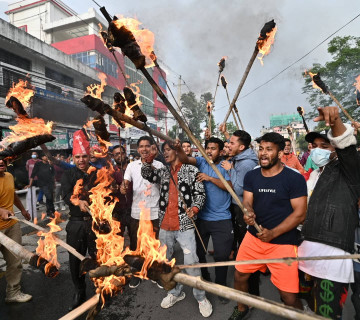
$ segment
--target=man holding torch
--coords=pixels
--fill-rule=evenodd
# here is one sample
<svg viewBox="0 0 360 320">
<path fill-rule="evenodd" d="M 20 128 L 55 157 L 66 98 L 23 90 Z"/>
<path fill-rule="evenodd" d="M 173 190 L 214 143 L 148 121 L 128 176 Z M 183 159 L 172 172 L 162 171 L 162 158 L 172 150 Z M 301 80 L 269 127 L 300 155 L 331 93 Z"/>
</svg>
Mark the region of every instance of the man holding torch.
<svg viewBox="0 0 360 320">
<path fill-rule="evenodd" d="M 16 219 L 8 219 L 9 217 L 14 215 L 13 207 L 14 205 L 19 208 L 26 220 L 30 220 L 30 215 L 15 192 L 14 178 L 10 173 L 6 172 L 6 164 L 4 160 L 0 160 L 0 232 L 20 244 L 22 235 L 21 232 L 20 225 Z M 21 258 L 17 257 L 4 246 L 0 246 L 0 249 L 6 262 L 6 270 L 5 275 L 7 283 L 5 302 L 9 303 L 14 302 L 26 302 L 32 299 L 31 295 L 22 292 L 20 283 L 22 272 L 22 267 Z"/>
<path fill-rule="evenodd" d="M 319 168 L 312 172 L 307 182 L 309 199 L 307 214 L 302 230 L 304 240 L 299 248 L 299 257 L 325 255 L 345 255 L 354 251 L 355 228 L 359 225 L 358 206 L 358 201 L 360 193 L 360 163 L 356 148 L 356 140 L 353 129 L 350 124 L 342 124 L 337 107 L 318 108 L 319 116 L 314 119 L 315 122 L 322 121 L 332 129 L 327 133 L 309 132 L 305 138 L 307 142 L 312 143 L 312 149 L 310 155 L 311 159 Z M 314 311 L 318 314 L 331 319 L 340 319 L 342 315 L 342 309 L 347 297 L 349 283 L 354 282 L 353 265 L 351 260 L 321 260 L 317 261 L 299 261 L 299 269 L 312 278 L 314 306 Z"/>
</svg>

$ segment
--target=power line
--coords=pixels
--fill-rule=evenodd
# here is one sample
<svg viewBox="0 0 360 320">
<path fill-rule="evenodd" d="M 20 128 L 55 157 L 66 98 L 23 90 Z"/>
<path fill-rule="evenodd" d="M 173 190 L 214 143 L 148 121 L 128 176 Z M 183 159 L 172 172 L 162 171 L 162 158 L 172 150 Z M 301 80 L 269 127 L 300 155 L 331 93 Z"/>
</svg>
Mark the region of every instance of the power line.
<svg viewBox="0 0 360 320">
<path fill-rule="evenodd" d="M 248 93 L 243 96 L 242 96 L 238 99 L 243 99 L 267 84 L 276 78 L 290 68 L 302 60 L 309 55 L 319 47 L 325 42 L 332 37 L 337 33 L 348 25 L 355 20 L 360 16 L 360 13 L 357 15 L 349 21 L 344 25 L 338 29 L 322 41 L 312 49 L 304 55 L 279 72 L 274 76 L 262 84 L 258 86 Z"/>
</svg>

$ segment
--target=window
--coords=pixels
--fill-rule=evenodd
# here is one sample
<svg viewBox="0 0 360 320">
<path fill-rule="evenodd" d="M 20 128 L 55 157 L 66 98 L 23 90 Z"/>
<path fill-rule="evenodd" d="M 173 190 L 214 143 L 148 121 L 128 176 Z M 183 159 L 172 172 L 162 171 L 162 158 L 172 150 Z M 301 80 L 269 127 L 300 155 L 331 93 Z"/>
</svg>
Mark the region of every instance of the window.
<svg viewBox="0 0 360 320">
<path fill-rule="evenodd" d="M 74 79 L 66 75 L 51 69 L 47 67 L 45 67 L 45 75 L 46 77 L 56 81 L 56 82 L 69 86 L 74 86 Z"/>
<path fill-rule="evenodd" d="M 13 65 L 26 70 L 31 70 L 31 61 L 27 59 L 23 58 L 8 51 L 1 49 L 0 50 L 0 61 Z"/>
<path fill-rule="evenodd" d="M 70 55 L 74 58 L 87 65 L 92 68 L 96 68 L 102 71 L 106 74 L 116 78 L 118 77 L 117 72 L 117 67 L 116 63 L 109 59 L 109 58 L 94 50 L 89 50 L 91 51 L 86 51 Z"/>
</svg>

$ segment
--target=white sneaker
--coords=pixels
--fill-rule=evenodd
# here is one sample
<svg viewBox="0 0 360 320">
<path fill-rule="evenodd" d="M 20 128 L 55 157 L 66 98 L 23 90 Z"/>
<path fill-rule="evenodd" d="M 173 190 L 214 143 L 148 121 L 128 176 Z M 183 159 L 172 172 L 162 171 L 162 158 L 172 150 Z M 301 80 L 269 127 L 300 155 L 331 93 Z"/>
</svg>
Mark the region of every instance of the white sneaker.
<svg viewBox="0 0 360 320">
<path fill-rule="evenodd" d="M 167 295 L 162 301 L 161 303 L 161 307 L 165 309 L 172 307 L 174 304 L 184 299 L 186 295 L 185 296 L 185 292 L 180 292 L 182 293 L 178 296 L 174 296 L 173 294 L 169 293 Z"/>
<path fill-rule="evenodd" d="M 15 302 L 22 303 L 30 301 L 32 298 L 32 296 L 28 294 L 22 293 L 24 292 L 19 291 L 18 293 L 11 297 L 6 297 L 5 300 L 6 303 L 11 303 Z"/>
<path fill-rule="evenodd" d="M 203 301 L 199 301 L 199 310 L 202 316 L 204 317 L 208 317 L 212 314 L 213 310 L 212 306 L 210 302 L 206 297 Z"/>
</svg>

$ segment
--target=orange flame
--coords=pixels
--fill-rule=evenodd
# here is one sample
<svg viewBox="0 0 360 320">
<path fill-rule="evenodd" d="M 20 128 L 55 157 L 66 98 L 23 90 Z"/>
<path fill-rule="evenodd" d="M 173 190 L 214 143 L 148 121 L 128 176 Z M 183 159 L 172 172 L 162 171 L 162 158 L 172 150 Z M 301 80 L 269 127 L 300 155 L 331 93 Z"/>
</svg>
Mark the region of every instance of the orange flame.
<svg viewBox="0 0 360 320">
<path fill-rule="evenodd" d="M 45 267 L 45 274 L 48 274 L 49 270 L 52 265 L 59 269 L 60 265 L 57 259 L 57 254 L 56 247 L 57 243 L 53 234 L 62 230 L 61 227 L 56 224 L 57 222 L 61 222 L 60 217 L 60 213 L 55 211 L 55 218 L 52 219 L 50 223 L 46 224 L 51 228 L 49 232 L 40 231 L 36 234 L 40 237 L 38 241 L 38 246 L 36 250 L 36 253 L 48 261 Z"/>
<path fill-rule="evenodd" d="M 107 86 L 106 78 L 107 80 L 107 76 L 103 73 L 99 72 L 98 77 L 101 81 L 101 84 L 92 84 L 87 87 L 87 92 L 84 94 L 89 95 L 90 95 L 95 98 L 101 99 L 101 96 L 105 89 L 106 84 Z"/>
<path fill-rule="evenodd" d="M 312 84 L 313 88 L 317 89 L 322 91 L 322 89 L 314 82 L 313 77 L 317 75 L 318 74 L 315 74 L 309 71 L 305 70 L 304 75 L 308 75 L 310 76 L 312 80 Z"/>
<path fill-rule="evenodd" d="M 207 106 L 206 106 L 208 114 L 210 114 L 213 108 L 212 107 L 212 102 L 211 101 L 207 101 Z"/>
<path fill-rule="evenodd" d="M 258 40 L 257 43 L 258 48 L 261 55 L 262 56 L 258 57 L 259 61 L 260 59 L 261 65 L 264 65 L 263 61 L 263 57 L 269 54 L 271 50 L 271 46 L 273 45 L 275 39 L 275 35 L 277 31 L 277 27 L 274 28 L 270 31 L 272 32 L 267 33 L 267 35 L 266 39 L 262 40 Z"/>
<path fill-rule="evenodd" d="M 132 32 L 136 40 L 140 47 L 142 53 L 146 59 L 146 68 L 154 66 L 154 48 L 153 50 L 155 38 L 153 32 L 147 29 L 140 29 L 139 27 L 143 23 L 133 18 L 125 18 L 120 16 L 118 20 L 114 21 L 115 25 L 120 29 L 123 25 Z"/>
<path fill-rule="evenodd" d="M 9 135 L 2 140 L 1 145 L 5 147 L 14 142 L 21 141 L 34 136 L 38 135 L 47 134 L 51 134 L 52 130 L 53 123 L 52 121 L 45 123 L 43 119 L 39 118 L 18 118 L 15 120 L 19 123 L 13 126 L 8 127 L 12 130 Z"/>
<path fill-rule="evenodd" d="M 29 81 L 20 79 L 18 83 L 16 84 L 15 85 L 15 81 L 12 86 L 8 92 L 6 97 L 5 100 L 5 105 L 11 96 L 12 96 L 16 97 L 22 104 L 25 109 L 30 105 L 32 98 L 34 95 L 34 87 L 27 82 Z"/>
</svg>

